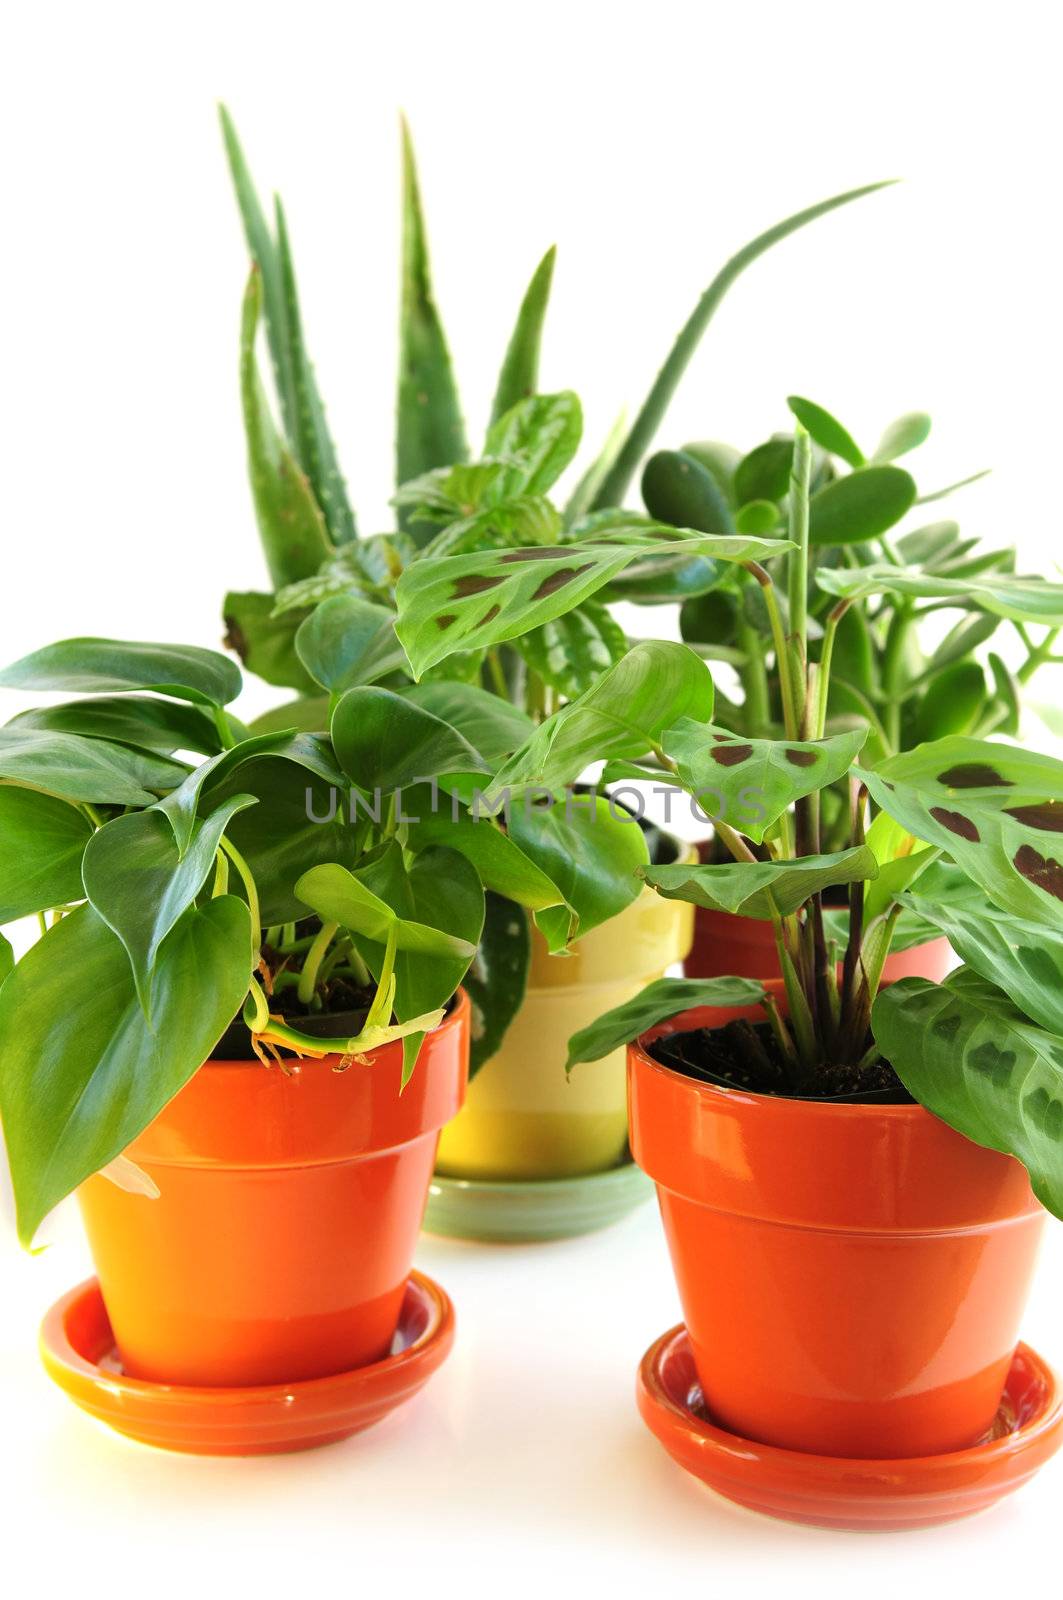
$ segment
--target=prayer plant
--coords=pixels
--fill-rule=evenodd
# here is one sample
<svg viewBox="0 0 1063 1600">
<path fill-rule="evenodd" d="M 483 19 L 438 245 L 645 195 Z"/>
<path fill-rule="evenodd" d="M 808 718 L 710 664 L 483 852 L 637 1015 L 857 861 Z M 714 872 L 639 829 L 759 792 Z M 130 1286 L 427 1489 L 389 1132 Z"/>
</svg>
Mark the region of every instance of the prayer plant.
<svg viewBox="0 0 1063 1600">
<path fill-rule="evenodd" d="M 633 518 L 610 508 L 621 502 L 705 329 L 732 284 L 762 253 L 812 221 L 882 186 L 872 184 L 813 205 L 764 232 L 730 259 L 701 296 L 630 427 L 619 426 L 580 479 L 563 510 L 546 497 L 581 445 L 582 417 L 575 394 L 537 395 L 543 329 L 556 256 L 548 249 L 531 278 L 504 356 L 482 453 L 470 452 L 450 354 L 432 289 L 426 233 L 412 143 L 403 126 L 403 244 L 396 461 L 397 529 L 360 537 L 307 350 L 285 215 L 278 199 L 271 222 L 261 206 L 230 117 L 221 110 L 227 157 L 254 267 L 245 298 L 241 339 L 241 387 L 251 483 L 261 538 L 275 593 L 230 593 L 224 606 L 229 641 L 252 673 L 298 692 L 299 700 L 255 724 L 256 730 L 293 722 L 310 730 L 326 725 L 328 684 L 298 645 L 298 630 L 314 605 L 335 595 L 394 611 L 397 580 L 428 584 L 427 571 L 437 558 L 488 549 L 567 543 L 627 526 Z M 705 558 L 690 564 L 657 552 L 627 569 L 616 589 L 589 594 L 554 619 L 534 620 L 502 648 L 471 645 L 424 669 L 430 678 L 459 678 L 509 700 L 535 717 L 547 715 L 560 700 L 580 693 L 623 654 L 627 640 L 607 608 L 612 598 L 675 599 L 719 570 Z M 276 422 L 258 370 L 255 338 L 263 313 L 281 421 Z"/>
</svg>

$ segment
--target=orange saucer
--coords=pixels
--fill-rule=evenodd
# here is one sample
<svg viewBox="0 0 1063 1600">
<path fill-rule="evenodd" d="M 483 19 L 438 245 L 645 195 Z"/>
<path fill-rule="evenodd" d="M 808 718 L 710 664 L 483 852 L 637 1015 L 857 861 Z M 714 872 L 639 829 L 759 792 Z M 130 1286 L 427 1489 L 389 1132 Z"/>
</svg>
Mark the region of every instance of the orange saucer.
<svg viewBox="0 0 1063 1600">
<path fill-rule="evenodd" d="M 454 1311 L 448 1295 L 431 1278 L 414 1270 L 409 1278 L 391 1355 L 381 1361 L 324 1378 L 242 1388 L 172 1386 L 130 1378 L 124 1375 L 97 1280 L 91 1278 L 63 1296 L 47 1313 L 41 1326 L 40 1349 L 47 1373 L 84 1410 L 124 1434 L 146 1443 L 178 1451 L 217 1455 L 249 1455 L 295 1451 L 336 1441 L 369 1427 L 417 1392 L 442 1363 L 454 1342 Z"/>
<path fill-rule="evenodd" d="M 1054 1373 L 1028 1345 L 1018 1345 L 995 1424 L 983 1441 L 968 1449 L 931 1457 L 884 1459 L 821 1457 L 746 1440 L 713 1424 L 704 1406 L 684 1325 L 659 1337 L 646 1353 L 638 1370 L 637 1401 L 643 1420 L 677 1462 L 722 1495 L 753 1510 L 792 1521 L 841 1529 L 907 1529 L 948 1522 L 981 1510 L 1022 1485 L 1052 1456 L 1063 1440 L 1063 1400 Z"/>
</svg>

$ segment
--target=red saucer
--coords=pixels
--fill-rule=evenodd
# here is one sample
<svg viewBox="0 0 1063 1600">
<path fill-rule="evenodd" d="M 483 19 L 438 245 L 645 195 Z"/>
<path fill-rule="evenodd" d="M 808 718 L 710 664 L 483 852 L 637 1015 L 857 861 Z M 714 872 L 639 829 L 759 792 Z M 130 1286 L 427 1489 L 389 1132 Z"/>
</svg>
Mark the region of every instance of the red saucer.
<svg viewBox="0 0 1063 1600">
<path fill-rule="evenodd" d="M 1063 1443 L 1063 1401 L 1054 1372 L 1028 1345 L 1018 1345 L 996 1421 L 984 1440 L 970 1448 L 937 1456 L 888 1460 L 815 1456 L 746 1440 L 713 1424 L 704 1407 L 685 1328 L 681 1325 L 661 1336 L 644 1355 L 638 1375 L 637 1399 L 642 1418 L 675 1460 L 719 1493 L 751 1509 L 788 1520 L 833 1528 L 886 1530 L 922 1527 L 950 1521 L 978 1512 L 1024 1484 Z"/>
<path fill-rule="evenodd" d="M 91 1278 L 62 1297 L 45 1316 L 40 1335 L 41 1356 L 48 1374 L 81 1408 L 133 1439 L 172 1450 L 213 1455 L 249 1455 L 295 1451 L 337 1441 L 371 1426 L 417 1392 L 442 1363 L 454 1342 L 454 1311 L 448 1295 L 430 1278 L 415 1270 L 409 1278 L 392 1353 L 382 1361 L 324 1378 L 242 1388 L 173 1386 L 130 1378 L 124 1375 L 97 1280 Z"/>
</svg>

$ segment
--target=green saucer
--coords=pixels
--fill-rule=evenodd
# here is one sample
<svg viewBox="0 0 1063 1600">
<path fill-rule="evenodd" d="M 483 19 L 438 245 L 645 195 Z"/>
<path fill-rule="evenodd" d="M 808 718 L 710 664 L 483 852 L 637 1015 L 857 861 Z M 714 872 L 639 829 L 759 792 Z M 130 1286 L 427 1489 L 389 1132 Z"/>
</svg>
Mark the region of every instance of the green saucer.
<svg viewBox="0 0 1063 1600">
<path fill-rule="evenodd" d="M 630 1159 L 623 1165 L 598 1173 L 548 1180 L 498 1181 L 454 1178 L 435 1173 L 431 1182 L 424 1224 L 425 1231 L 446 1237 L 495 1242 L 535 1242 L 572 1237 L 595 1231 L 614 1223 L 647 1201 L 654 1192 L 652 1181 Z"/>
</svg>

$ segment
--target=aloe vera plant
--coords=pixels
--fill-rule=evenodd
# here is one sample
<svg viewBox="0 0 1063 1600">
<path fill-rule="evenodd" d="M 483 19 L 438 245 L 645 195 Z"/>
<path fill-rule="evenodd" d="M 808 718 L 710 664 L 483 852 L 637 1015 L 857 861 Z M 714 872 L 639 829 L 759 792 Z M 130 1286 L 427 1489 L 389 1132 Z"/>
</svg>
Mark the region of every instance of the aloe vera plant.
<svg viewBox="0 0 1063 1600">
<path fill-rule="evenodd" d="M 621 499 L 709 322 L 733 283 L 762 253 L 817 219 L 883 186 L 867 185 L 807 208 L 764 232 L 730 259 L 700 299 L 629 431 L 610 440 L 585 473 L 563 512 L 544 498 L 578 451 L 583 423 L 574 394 L 539 395 L 538 365 L 555 261 L 554 249 L 545 252 L 526 290 L 502 363 L 481 458 L 472 461 L 452 361 L 432 286 L 424 213 L 409 129 L 402 128 L 403 211 L 400 343 L 396 441 L 396 531 L 360 538 L 306 348 L 290 243 L 280 202 L 271 226 L 258 199 L 230 117 L 223 109 L 221 127 L 254 271 L 245 296 L 241 344 L 241 383 L 251 482 L 262 543 L 276 594 L 232 593 L 224 604 L 229 641 L 251 672 L 297 691 L 303 703 L 281 714 L 305 727 L 319 726 L 325 707 L 295 643 L 297 627 L 320 600 L 342 593 L 394 608 L 398 577 L 444 555 L 533 542 L 548 544 L 624 526 L 626 519 L 609 508 Z M 622 654 L 626 642 L 606 603 L 621 596 L 607 593 L 544 624 L 531 625 L 509 650 L 450 653 L 446 669 L 526 707 L 535 716 L 549 714 L 557 698 L 578 693 Z M 626 570 L 624 596 L 686 581 L 687 564 L 658 553 Z M 280 427 L 273 422 L 256 366 L 255 333 L 263 311 L 280 414 Z M 695 585 L 717 569 L 704 558 L 693 567 Z"/>
</svg>

